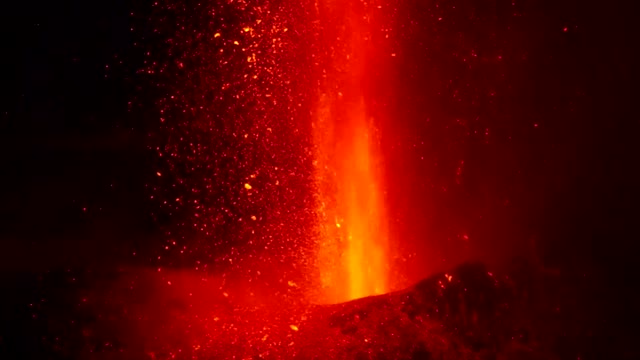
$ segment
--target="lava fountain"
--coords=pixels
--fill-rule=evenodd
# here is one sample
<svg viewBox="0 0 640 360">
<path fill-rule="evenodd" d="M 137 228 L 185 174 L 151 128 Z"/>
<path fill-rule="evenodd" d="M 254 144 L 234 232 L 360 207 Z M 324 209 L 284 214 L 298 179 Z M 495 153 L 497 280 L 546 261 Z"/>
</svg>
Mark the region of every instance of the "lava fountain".
<svg viewBox="0 0 640 360">
<path fill-rule="evenodd" d="M 313 121 L 315 148 L 315 174 L 318 210 L 318 229 L 319 239 L 318 260 L 324 299 L 329 302 L 340 302 L 383 293 L 389 291 L 389 246 L 382 186 L 381 160 L 373 117 L 367 111 L 367 99 L 363 84 L 366 77 L 367 43 L 370 39 L 370 17 L 367 13 L 366 6 L 357 1 L 339 5 L 330 3 L 318 7 L 320 28 L 319 54 L 323 61 L 322 74 L 319 82 L 317 107 Z"/>
</svg>

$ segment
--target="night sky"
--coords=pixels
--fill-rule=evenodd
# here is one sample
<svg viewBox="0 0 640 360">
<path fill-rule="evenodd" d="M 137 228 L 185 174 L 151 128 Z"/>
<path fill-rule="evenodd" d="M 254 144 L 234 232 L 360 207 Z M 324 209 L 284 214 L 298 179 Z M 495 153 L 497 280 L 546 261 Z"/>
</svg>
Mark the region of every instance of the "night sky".
<svg viewBox="0 0 640 360">
<path fill-rule="evenodd" d="M 2 102 L 2 161 L 5 168 L 2 179 L 2 216 L 3 268 L 27 270 L 42 266 L 64 267 L 70 262 L 83 264 L 108 257 L 136 243 L 153 231 L 144 208 L 143 179 L 150 165 L 144 150 L 144 122 L 129 115 L 127 101 L 133 89 L 132 77 L 136 61 L 131 30 L 130 4 L 108 1 L 100 3 L 70 2 L 62 4 L 28 2 L 3 5 L 2 33 L 4 50 L 2 79 L 5 90 Z"/>
<path fill-rule="evenodd" d="M 545 267 L 592 278 L 593 293 L 608 299 L 596 303 L 616 308 L 615 321 L 620 328 L 627 326 L 637 295 L 633 295 L 638 229 L 638 136 L 636 31 L 631 6 L 621 1 L 481 1 L 459 0 L 437 8 L 431 2 L 411 1 L 398 9 L 396 26 L 398 59 L 391 72 L 380 75 L 387 87 L 374 87 L 377 96 L 394 93 L 381 115 L 395 120 L 381 124 L 383 152 L 387 153 L 389 193 L 394 235 L 406 239 L 417 260 L 408 267 L 421 277 L 471 258 L 498 265 L 533 252 Z M 154 105 L 162 95 L 140 70 L 147 68 L 145 52 L 160 45 L 150 30 L 151 3 L 142 2 L 73 0 L 63 2 L 25 1 L 0 4 L 2 42 L 0 120 L 0 269 L 5 301 L 3 315 L 18 307 L 35 292 L 35 279 L 43 273 L 119 265 L 154 266 L 155 253 L 164 247 L 163 229 L 172 221 L 160 215 L 146 185 L 155 182 L 160 160 L 148 149 L 150 135 L 162 131 Z"/>
</svg>

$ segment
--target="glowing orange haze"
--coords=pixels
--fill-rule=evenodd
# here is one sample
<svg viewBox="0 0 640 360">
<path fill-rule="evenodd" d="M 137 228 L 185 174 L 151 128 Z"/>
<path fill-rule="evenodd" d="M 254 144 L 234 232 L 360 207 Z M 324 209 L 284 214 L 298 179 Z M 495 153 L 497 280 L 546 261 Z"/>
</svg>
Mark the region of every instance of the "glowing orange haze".
<svg viewBox="0 0 640 360">
<path fill-rule="evenodd" d="M 325 302 L 339 302 L 387 292 L 389 288 L 389 255 L 386 220 L 381 180 L 382 176 L 375 129 L 366 111 L 366 103 L 361 85 L 364 74 L 365 46 L 367 38 L 366 17 L 354 16 L 352 11 L 329 9 L 335 28 L 324 29 L 330 34 L 327 40 L 326 60 L 314 122 L 314 133 L 316 149 L 316 178 L 319 221 L 318 228 L 319 241 L 318 262 L 323 287 L 322 296 Z"/>
</svg>

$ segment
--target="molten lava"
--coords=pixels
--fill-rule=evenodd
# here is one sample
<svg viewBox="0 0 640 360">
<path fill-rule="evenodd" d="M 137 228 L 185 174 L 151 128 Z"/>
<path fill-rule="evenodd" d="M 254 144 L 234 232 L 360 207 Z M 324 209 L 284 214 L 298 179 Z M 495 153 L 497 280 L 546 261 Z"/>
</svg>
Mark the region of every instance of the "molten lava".
<svg viewBox="0 0 640 360">
<path fill-rule="evenodd" d="M 320 54 L 325 56 L 320 89 L 320 96 L 314 121 L 314 136 L 316 148 L 316 175 L 320 238 L 318 254 L 319 269 L 321 273 L 324 299 L 329 302 L 345 301 L 387 292 L 389 288 L 388 277 L 388 240 L 381 177 L 381 161 L 377 146 L 376 131 L 372 118 L 367 111 L 367 99 L 362 85 L 366 73 L 364 65 L 367 59 L 366 44 L 370 37 L 367 30 L 369 17 L 353 8 L 351 3 L 346 9 L 320 8 L 322 38 Z"/>
<path fill-rule="evenodd" d="M 384 220 L 380 187 L 376 182 L 379 178 L 375 170 L 376 166 L 375 157 L 370 144 L 370 131 L 367 125 L 363 120 L 363 114 L 354 114 L 353 133 L 342 161 L 342 175 L 339 181 L 343 188 L 340 194 L 340 200 L 344 204 L 341 208 L 345 216 L 347 243 L 346 257 L 349 280 L 349 298 L 353 299 L 375 294 L 381 294 L 387 291 L 386 250 L 387 235 Z"/>
</svg>

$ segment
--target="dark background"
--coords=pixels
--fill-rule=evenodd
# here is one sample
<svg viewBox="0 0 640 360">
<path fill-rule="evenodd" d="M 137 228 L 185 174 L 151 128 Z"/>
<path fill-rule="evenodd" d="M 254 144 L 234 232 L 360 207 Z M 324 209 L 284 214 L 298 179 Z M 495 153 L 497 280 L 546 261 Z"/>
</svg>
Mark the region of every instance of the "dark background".
<svg viewBox="0 0 640 360">
<path fill-rule="evenodd" d="M 154 100 L 141 94 L 137 70 L 142 67 L 144 47 L 136 46 L 140 33 L 130 29 L 144 28 L 150 9 L 149 4 L 114 1 L 13 2 L 0 5 L 2 46 L 0 77 L 3 90 L 0 105 L 0 268 L 4 298 L 2 314 L 9 314 L 37 296 L 40 275 L 87 267 L 112 267 L 126 263 L 149 265 L 153 248 L 160 246 L 158 225 L 152 221 L 145 183 L 155 173 L 153 156 L 146 150 L 145 135 L 157 128 L 138 107 Z M 638 157 L 637 70 L 633 46 L 637 41 L 630 7 L 620 2 L 550 1 L 515 1 L 524 19 L 502 33 L 513 52 L 529 51 L 526 65 L 515 64 L 507 72 L 512 75 L 513 99 L 501 100 L 507 109 L 486 107 L 489 128 L 516 134 L 514 143 L 491 142 L 487 147 L 470 141 L 463 150 L 467 164 L 464 194 L 455 199 L 422 193 L 441 206 L 431 223 L 464 222 L 471 225 L 475 204 L 484 204 L 482 196 L 499 196 L 509 184 L 517 183 L 520 188 L 507 193 L 515 208 L 487 211 L 493 216 L 489 225 L 476 226 L 483 235 L 473 249 L 484 257 L 508 258 L 512 252 L 526 251 L 530 236 L 538 238 L 536 250 L 544 265 L 573 273 L 595 274 L 592 293 L 608 299 L 604 306 L 616 309 L 610 318 L 620 329 L 632 324 L 635 296 L 638 219 Z M 402 131 L 416 134 L 445 128 L 424 126 L 418 113 L 422 110 L 401 104 L 397 106 L 413 113 L 394 135 L 402 139 Z M 511 2 L 496 1 L 492 6 L 505 29 L 513 19 Z M 405 163 L 394 163 L 412 179 L 428 176 L 402 152 Z M 16 325 L 22 318 L 14 318 L 14 326 L 3 330 L 3 343 L 12 331 L 38 344 L 29 327 Z M 447 146 L 436 142 L 457 138 L 449 132 L 422 152 L 446 154 Z M 432 105 L 441 113 L 455 112 L 458 106 L 432 96 Z M 480 3 L 460 1 L 457 7 L 483 9 Z M 421 215 L 415 212 L 404 221 L 420 225 Z M 502 163 L 517 164 L 518 180 Z M 405 226 L 403 231 L 414 231 L 418 240 L 421 227 Z M 409 74 L 399 71 L 401 78 L 411 85 Z M 530 125 L 538 119 L 540 127 L 534 132 Z M 442 228 L 436 238 L 450 235 Z M 411 54 L 411 43 L 401 45 Z"/>
<path fill-rule="evenodd" d="M 28 270 L 36 268 L 59 267 L 125 258 L 137 245 L 145 242 L 153 228 L 145 208 L 144 177 L 152 171 L 144 142 L 146 129 L 142 118 L 134 118 L 127 103 L 136 95 L 132 78 L 141 63 L 131 27 L 135 25 L 135 18 L 129 14 L 137 8 L 125 1 L 102 1 L 96 2 L 68 1 L 55 3 L 36 1 L 2 4 L 2 81 L 3 93 L 0 132 L 2 175 L 0 235 L 2 239 L 2 268 Z"/>
<path fill-rule="evenodd" d="M 636 205 L 638 176 L 636 169 L 638 148 L 634 140 L 640 122 L 633 104 L 637 92 L 634 87 L 637 71 L 631 46 L 635 33 L 622 1 L 606 5 L 588 1 L 461 1 L 450 4 L 410 2 L 400 10 L 399 60 L 396 86 L 391 88 L 389 98 L 395 98 L 395 107 L 383 133 L 398 143 L 389 145 L 391 178 L 391 200 L 403 215 L 400 238 L 412 237 L 424 259 L 419 264 L 432 263 L 464 256 L 498 263 L 513 256 L 536 254 L 544 265 L 572 272 L 606 272 L 630 277 L 634 243 L 633 229 L 638 213 Z M 470 241 L 460 241 L 466 233 Z"/>
</svg>

